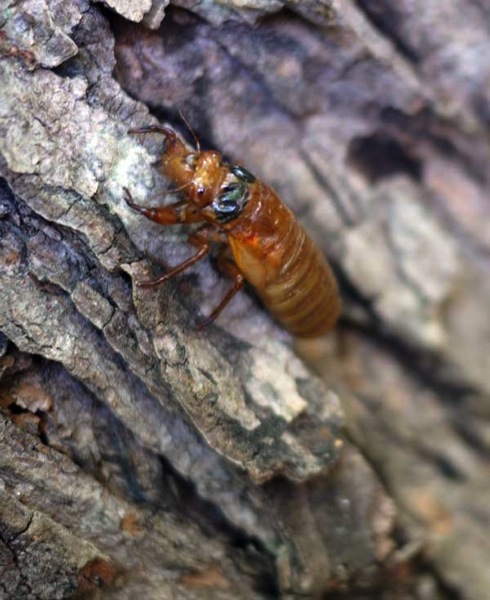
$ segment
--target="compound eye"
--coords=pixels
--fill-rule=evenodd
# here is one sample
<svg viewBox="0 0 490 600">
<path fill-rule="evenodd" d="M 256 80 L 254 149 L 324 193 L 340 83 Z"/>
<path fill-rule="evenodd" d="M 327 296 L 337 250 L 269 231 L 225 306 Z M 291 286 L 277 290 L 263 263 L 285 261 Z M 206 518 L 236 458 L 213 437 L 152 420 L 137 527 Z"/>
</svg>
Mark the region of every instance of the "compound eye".
<svg viewBox="0 0 490 600">
<path fill-rule="evenodd" d="M 240 215 L 248 200 L 248 196 L 249 194 L 247 185 L 240 183 L 236 184 L 230 184 L 224 188 L 222 192 L 212 204 L 217 220 L 223 223 L 225 223 L 235 219 Z"/>
<path fill-rule="evenodd" d="M 230 167 L 230 171 L 238 180 L 248 183 L 253 183 L 255 180 L 255 176 L 243 167 L 239 165 L 233 165 Z"/>
</svg>

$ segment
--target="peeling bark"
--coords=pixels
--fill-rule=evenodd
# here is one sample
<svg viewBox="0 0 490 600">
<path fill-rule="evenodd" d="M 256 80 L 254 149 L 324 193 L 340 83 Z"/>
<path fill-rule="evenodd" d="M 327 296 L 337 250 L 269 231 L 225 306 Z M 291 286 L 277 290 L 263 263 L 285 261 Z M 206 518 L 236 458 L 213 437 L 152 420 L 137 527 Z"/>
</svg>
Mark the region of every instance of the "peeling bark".
<svg viewBox="0 0 490 600">
<path fill-rule="evenodd" d="M 486 136 L 490 45 L 483 4 L 420 2 L 242 2 L 108 2 L 27 0 L 2 6 L 0 28 L 0 598 L 247 598 L 487 598 L 489 583 L 486 537 L 489 383 L 487 173 L 490 149 Z M 277 189 L 336 267 L 343 291 L 344 315 L 336 334 L 315 344 L 294 344 L 250 294 L 240 294 L 212 327 L 199 333 L 194 324 L 214 307 L 228 286 L 207 262 L 156 290 L 138 289 L 133 283 L 181 261 L 188 253 L 183 228 L 162 228 L 139 217 L 122 200 L 125 186 L 140 204 L 165 202 L 167 184 L 154 166 L 162 147 L 157 135 L 136 139 L 127 129 L 161 121 L 188 135 L 177 112 L 181 108 L 204 144 L 243 164 Z"/>
</svg>

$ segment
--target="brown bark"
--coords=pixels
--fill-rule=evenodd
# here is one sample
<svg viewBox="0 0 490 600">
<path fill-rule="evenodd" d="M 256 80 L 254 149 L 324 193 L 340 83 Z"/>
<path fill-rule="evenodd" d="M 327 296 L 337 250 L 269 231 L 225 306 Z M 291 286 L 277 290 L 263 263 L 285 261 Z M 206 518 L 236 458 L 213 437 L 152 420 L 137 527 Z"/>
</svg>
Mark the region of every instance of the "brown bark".
<svg viewBox="0 0 490 600">
<path fill-rule="evenodd" d="M 0 599 L 93 597 L 166 599 L 171 598 L 488 598 L 490 553 L 486 533 L 490 492 L 487 482 L 490 391 L 488 236 L 488 82 L 490 39 L 485 24 L 490 8 L 483 2 L 304 1 L 300 2 L 109 2 L 27 0 L 5 5 L 0 16 L 0 377 Z M 156 290 L 137 289 L 133 283 L 180 261 L 188 252 L 183 229 L 160 227 L 141 218 L 122 201 L 124 186 L 139 203 L 157 204 L 165 199 L 165 182 L 154 166 L 162 144 L 157 136 L 136 140 L 127 129 L 161 121 L 188 135 L 177 113 L 181 108 L 203 143 L 245 166 L 277 190 L 333 262 L 339 276 L 344 304 L 343 319 L 333 336 L 314 345 L 295 345 L 250 294 L 240 294 L 214 325 L 199 333 L 194 324 L 215 306 L 228 286 L 207 262 Z"/>
</svg>

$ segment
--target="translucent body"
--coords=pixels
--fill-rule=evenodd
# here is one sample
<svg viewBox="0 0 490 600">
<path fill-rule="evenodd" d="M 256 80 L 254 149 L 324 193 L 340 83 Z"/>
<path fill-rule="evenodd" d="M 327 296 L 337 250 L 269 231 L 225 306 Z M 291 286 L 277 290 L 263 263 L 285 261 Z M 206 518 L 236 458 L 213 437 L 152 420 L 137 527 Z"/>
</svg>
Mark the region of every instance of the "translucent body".
<svg viewBox="0 0 490 600">
<path fill-rule="evenodd" d="M 233 287 L 207 321 L 213 320 L 242 286 L 244 278 L 253 287 L 267 309 L 288 331 L 299 337 L 314 337 L 322 335 L 332 328 L 339 316 L 341 305 L 336 281 L 331 269 L 323 255 L 308 236 L 293 214 L 281 201 L 274 191 L 241 167 L 227 165 L 217 151 L 190 151 L 171 129 L 153 127 L 136 131 L 142 133 L 158 131 L 166 136 L 166 146 L 161 158 L 162 172 L 183 195 L 183 200 L 172 206 L 150 209 L 138 206 L 128 199 L 129 204 L 149 218 L 162 224 L 204 222 L 203 226 L 189 236 L 189 240 L 198 250 L 196 255 L 161 278 L 145 285 L 157 284 L 180 272 L 207 254 L 211 241 L 222 244 L 217 266 L 235 281 Z"/>
</svg>

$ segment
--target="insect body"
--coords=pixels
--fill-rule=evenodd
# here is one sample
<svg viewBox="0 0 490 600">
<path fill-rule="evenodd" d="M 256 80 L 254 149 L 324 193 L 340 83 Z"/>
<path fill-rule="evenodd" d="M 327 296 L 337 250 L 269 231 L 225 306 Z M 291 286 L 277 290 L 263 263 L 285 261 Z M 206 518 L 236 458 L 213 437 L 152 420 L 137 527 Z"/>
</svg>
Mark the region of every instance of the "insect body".
<svg viewBox="0 0 490 600">
<path fill-rule="evenodd" d="M 160 161 L 163 174 L 177 186 L 176 191 L 182 191 L 185 199 L 173 205 L 157 208 L 148 208 L 135 204 L 126 189 L 126 200 L 130 206 L 155 222 L 162 224 L 189 223 L 204 223 L 201 227 L 189 235 L 188 242 L 197 248 L 197 253 L 157 280 L 138 284 L 145 287 L 160 284 L 194 264 L 209 252 L 211 243 L 217 242 L 222 245 L 218 256 L 218 268 L 233 280 L 233 286 L 203 325 L 213 321 L 231 299 L 243 286 L 244 280 L 251 284 L 264 304 L 284 327 L 297 337 L 314 337 L 324 334 L 335 324 L 340 312 L 340 300 L 336 282 L 328 263 L 291 212 L 271 188 L 257 179 L 242 166 L 225 164 L 217 151 L 201 151 L 197 142 L 197 151 L 190 151 L 171 129 L 156 127 L 146 127 L 130 133 L 160 133 L 166 136 L 166 145 Z"/>
</svg>

